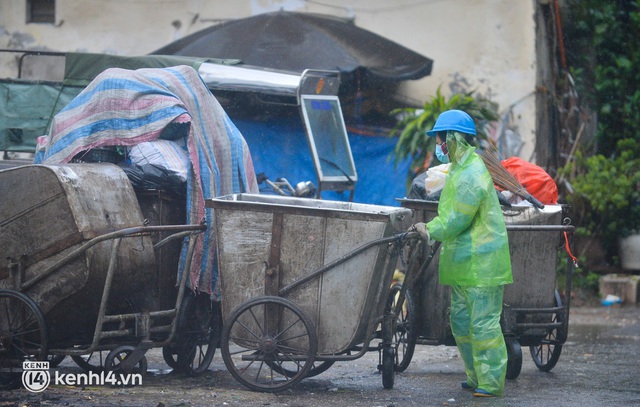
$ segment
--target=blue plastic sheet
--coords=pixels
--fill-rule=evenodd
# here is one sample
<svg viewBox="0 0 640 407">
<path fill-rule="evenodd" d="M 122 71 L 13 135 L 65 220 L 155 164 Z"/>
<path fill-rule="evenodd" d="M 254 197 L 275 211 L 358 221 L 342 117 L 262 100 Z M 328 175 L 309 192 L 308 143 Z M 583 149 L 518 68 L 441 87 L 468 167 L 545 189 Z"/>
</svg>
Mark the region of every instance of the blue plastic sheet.
<svg viewBox="0 0 640 407">
<path fill-rule="evenodd" d="M 274 181 L 279 178 L 286 178 L 294 187 L 298 182 L 311 181 L 317 186 L 318 184 L 311 155 L 302 124 L 289 120 L 262 122 L 232 119 L 243 135 L 250 149 L 256 173 L 264 173 L 270 180 Z M 409 170 L 410 160 L 406 160 L 395 166 L 390 154 L 397 143 L 397 139 L 380 136 L 366 136 L 349 133 L 350 144 L 358 176 L 353 202 L 382 205 L 400 206 L 396 199 L 407 196 L 407 175 Z M 345 201 L 349 199 L 350 192 L 327 191 L 322 193 L 322 199 L 339 200 Z M 260 185 L 262 193 L 270 193 L 265 185 Z"/>
</svg>

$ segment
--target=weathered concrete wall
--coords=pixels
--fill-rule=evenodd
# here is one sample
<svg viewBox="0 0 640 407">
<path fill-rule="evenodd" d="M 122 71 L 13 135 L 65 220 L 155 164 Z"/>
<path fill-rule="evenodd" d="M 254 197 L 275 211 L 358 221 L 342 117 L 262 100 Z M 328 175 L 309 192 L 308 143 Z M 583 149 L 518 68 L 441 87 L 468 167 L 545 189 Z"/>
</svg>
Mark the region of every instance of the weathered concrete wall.
<svg viewBox="0 0 640 407">
<path fill-rule="evenodd" d="M 440 85 L 445 94 L 451 93 L 451 83 L 473 89 L 497 102 L 503 112 L 513 111 L 513 123 L 526 142 L 519 156 L 530 160 L 535 144 L 535 100 L 534 93 L 536 81 L 535 28 L 534 16 L 536 0 L 449 0 L 445 1 L 387 0 L 325 0 L 320 3 L 295 0 L 56 0 L 56 24 L 25 24 L 26 11 L 25 0 L 2 0 L 0 4 L 0 48 L 44 49 L 58 51 L 76 51 L 131 55 L 147 54 L 176 39 L 227 19 L 241 18 L 278 9 L 321 13 L 353 18 L 356 25 L 375 32 L 433 59 L 434 65 L 432 75 L 420 80 L 406 82 L 402 88 L 405 101 L 419 105 L 433 95 Z M 5 77 L 15 72 L 15 60 L 0 59 L 0 76 Z"/>
</svg>

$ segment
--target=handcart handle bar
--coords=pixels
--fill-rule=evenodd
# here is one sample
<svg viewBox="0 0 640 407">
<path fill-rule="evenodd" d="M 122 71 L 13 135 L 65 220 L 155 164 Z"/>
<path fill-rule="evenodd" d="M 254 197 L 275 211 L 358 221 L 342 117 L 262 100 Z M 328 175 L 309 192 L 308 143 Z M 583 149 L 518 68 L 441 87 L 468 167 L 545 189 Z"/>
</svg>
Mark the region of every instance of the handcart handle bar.
<svg viewBox="0 0 640 407">
<path fill-rule="evenodd" d="M 507 231 L 558 231 L 569 232 L 573 233 L 576 227 L 569 225 L 511 225 L 507 224 L 506 227 Z"/>
<path fill-rule="evenodd" d="M 143 226 L 126 228 L 104 234 L 96 237 L 86 242 L 58 261 L 30 280 L 20 285 L 20 290 L 26 290 L 45 278 L 56 270 L 64 265 L 93 246 L 103 241 L 125 237 L 131 237 L 149 234 L 156 232 L 184 232 L 188 235 L 194 232 L 200 232 L 207 229 L 205 224 L 198 225 L 175 225 L 153 226 Z M 165 244 L 168 239 L 179 237 L 173 234 L 156 245 Z"/>
<path fill-rule="evenodd" d="M 284 296 L 295 288 L 307 282 L 333 268 L 345 262 L 363 252 L 375 246 L 396 241 L 397 242 L 418 237 L 418 232 L 404 232 L 398 234 L 373 240 L 361 246 L 311 273 L 297 280 L 286 286 L 279 289 L 278 293 L 280 296 Z"/>
</svg>

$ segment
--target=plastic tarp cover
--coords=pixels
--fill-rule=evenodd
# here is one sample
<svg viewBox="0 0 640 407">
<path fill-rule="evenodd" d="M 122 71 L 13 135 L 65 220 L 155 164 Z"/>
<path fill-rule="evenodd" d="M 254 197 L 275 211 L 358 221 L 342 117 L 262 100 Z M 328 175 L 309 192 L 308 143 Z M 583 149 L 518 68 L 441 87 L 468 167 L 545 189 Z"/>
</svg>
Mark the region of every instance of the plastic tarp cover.
<svg viewBox="0 0 640 407">
<path fill-rule="evenodd" d="M 312 158 L 302 124 L 294 119 L 283 119 L 279 121 L 260 122 L 234 118 L 234 122 L 245 138 L 250 148 L 256 173 L 264 173 L 270 180 L 274 181 L 279 178 L 286 178 L 294 187 L 298 182 L 311 181 L 318 185 Z M 395 165 L 390 155 L 397 142 L 397 138 L 378 136 L 367 136 L 349 133 L 349 141 L 358 175 L 358 179 L 354 192 L 353 202 L 392 206 L 400 206 L 396 198 L 406 197 L 408 189 L 407 178 L 409 171 L 410 159 Z M 322 199 L 348 201 L 351 191 L 322 191 Z M 264 185 L 260 185 L 262 193 L 274 193 Z"/>
<path fill-rule="evenodd" d="M 181 65 L 190 66 L 197 70 L 200 65 L 207 59 L 203 58 L 196 58 L 172 56 L 144 56 L 128 57 L 103 54 L 75 53 L 67 53 L 65 61 L 65 66 L 64 83 L 79 86 L 86 86 L 102 72 L 109 68 L 119 68 L 133 70 L 144 68 L 163 68 Z"/>
<path fill-rule="evenodd" d="M 13 80 L 0 80 L 0 150 L 4 151 L 27 152 L 34 152 L 37 138 L 47 133 L 47 128 L 50 123 L 50 119 L 72 100 L 83 89 L 76 87 L 65 87 L 61 89 L 61 84 L 57 83 Z"/>
</svg>

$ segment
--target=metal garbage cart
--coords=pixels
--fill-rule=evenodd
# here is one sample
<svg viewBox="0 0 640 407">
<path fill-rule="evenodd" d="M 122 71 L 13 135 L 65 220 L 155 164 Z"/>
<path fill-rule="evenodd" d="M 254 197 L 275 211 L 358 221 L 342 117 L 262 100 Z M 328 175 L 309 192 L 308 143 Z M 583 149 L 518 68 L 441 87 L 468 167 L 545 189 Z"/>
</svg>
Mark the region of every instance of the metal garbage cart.
<svg viewBox="0 0 640 407">
<path fill-rule="evenodd" d="M 69 164 L 65 165 L 29 165 L 0 171 L 0 188 L 7 192 L 0 206 L 0 251 L 4 260 L 0 267 L 0 387 L 13 388 L 19 380 L 23 361 L 46 361 L 49 355 L 71 355 L 78 365 L 88 370 L 99 369 L 128 373 L 135 372 L 143 374 L 146 370 L 145 352 L 152 347 L 169 346 L 177 336 L 177 332 L 187 329 L 190 318 L 184 305 L 187 272 L 182 275 L 172 301 L 168 301 L 162 290 L 160 274 L 172 274 L 174 287 L 177 281 L 177 259 L 174 268 L 158 267 L 159 251 L 176 241 L 188 240 L 189 250 L 186 261 L 190 261 L 195 239 L 191 238 L 206 229 L 206 225 L 173 225 L 145 226 L 139 202 L 125 173 L 114 164 Z M 108 352 L 106 359 L 94 362 L 89 359 L 93 352 Z M 185 349 L 185 358 L 193 357 L 193 349 Z M 206 324 L 202 328 L 209 332 L 210 326 Z M 179 330 L 179 321 L 186 321 Z"/>
<path fill-rule="evenodd" d="M 411 223 L 411 211 L 404 208 L 266 195 L 237 194 L 208 200 L 206 204 L 215 209 L 219 272 L 222 297 L 223 328 L 221 350 L 225 364 L 232 375 L 245 386 L 255 391 L 281 391 L 291 387 L 303 379 L 323 372 L 336 361 L 357 359 L 370 350 L 379 350 L 384 388 L 393 387 L 394 358 L 391 340 L 394 318 L 385 309 L 396 261 L 404 244 L 409 240 L 417 240 L 417 233 L 411 238 L 405 232 Z M 380 324 L 383 338 L 377 348 L 369 345 L 377 337 Z"/>
<path fill-rule="evenodd" d="M 561 296 L 556 284 L 559 249 L 568 244 L 568 234 L 573 232 L 573 228 L 564 217 L 562 205 L 547 205 L 542 209 L 526 206 L 502 207 L 508 234 L 514 284 L 505 285 L 501 323 L 508 353 L 507 379 L 516 379 L 520 373 L 522 364 L 521 346 L 529 346 L 533 361 L 540 370 L 549 371 L 556 365 L 563 345 L 567 339 L 571 293 L 571 280 L 574 264 L 569 258 L 565 275 L 565 294 Z M 421 269 L 406 273 L 403 299 L 397 307 L 398 319 L 396 346 L 396 370 L 403 371 L 409 364 L 416 344 L 439 345 L 455 345 L 449 322 L 450 287 L 438 284 L 438 270 L 439 242 L 431 248 L 417 247 L 424 250 L 416 255 L 420 258 L 414 267 Z M 437 216 L 437 202 L 409 199 L 399 199 L 403 207 L 412 209 L 414 222 L 427 222 Z M 396 286 L 396 293 L 400 291 Z"/>
</svg>

